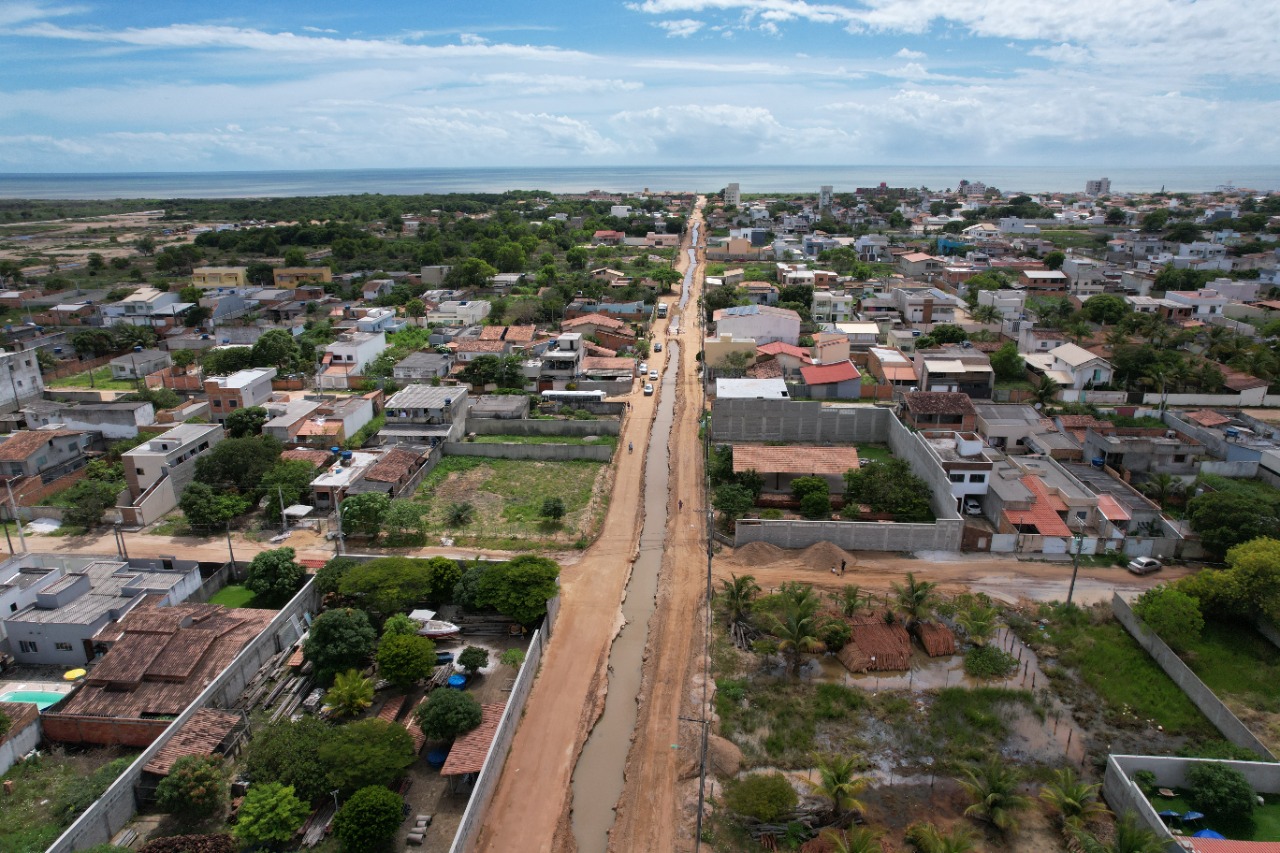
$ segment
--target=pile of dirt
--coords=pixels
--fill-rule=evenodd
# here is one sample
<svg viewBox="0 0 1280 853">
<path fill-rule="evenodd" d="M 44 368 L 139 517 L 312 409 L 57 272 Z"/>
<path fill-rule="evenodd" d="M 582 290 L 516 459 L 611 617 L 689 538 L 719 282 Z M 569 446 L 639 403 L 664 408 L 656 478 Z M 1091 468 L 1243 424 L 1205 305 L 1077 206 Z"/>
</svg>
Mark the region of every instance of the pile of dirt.
<svg viewBox="0 0 1280 853">
<path fill-rule="evenodd" d="M 708 735 L 708 757 L 710 767 L 715 774 L 723 778 L 735 778 L 740 770 L 743 756 L 740 748 L 730 740 L 716 735 Z"/>
<path fill-rule="evenodd" d="M 768 543 L 760 542 L 752 542 L 734 550 L 732 562 L 748 567 L 764 566 L 788 558 L 789 554 L 786 550 Z"/>
<path fill-rule="evenodd" d="M 813 545 L 803 550 L 799 557 L 806 565 L 828 570 L 833 566 L 838 567 L 843 560 L 846 564 L 846 569 L 854 567 L 858 561 L 853 555 L 830 542 L 824 541 Z"/>
</svg>

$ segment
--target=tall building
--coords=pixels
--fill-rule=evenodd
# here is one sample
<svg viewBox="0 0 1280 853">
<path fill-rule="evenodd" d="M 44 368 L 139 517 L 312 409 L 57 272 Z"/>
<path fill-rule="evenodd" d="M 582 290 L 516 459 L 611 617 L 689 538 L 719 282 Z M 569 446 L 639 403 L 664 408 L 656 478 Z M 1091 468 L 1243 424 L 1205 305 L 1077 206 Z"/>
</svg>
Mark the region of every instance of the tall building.
<svg viewBox="0 0 1280 853">
<path fill-rule="evenodd" d="M 42 397 L 44 386 L 35 349 L 13 352 L 9 352 L 0 347 L 0 412 L 10 412 L 15 411 L 28 401 Z"/>
<path fill-rule="evenodd" d="M 826 209 L 830 207 L 832 203 L 833 189 L 832 185 L 824 185 L 820 187 L 819 198 L 819 209 Z"/>
<path fill-rule="evenodd" d="M 1092 196 L 1108 195 L 1111 191 L 1109 178 L 1105 177 L 1095 180 L 1088 180 L 1086 183 L 1085 194 Z"/>
<path fill-rule="evenodd" d="M 725 205 L 736 207 L 740 205 L 741 198 L 740 193 L 740 188 L 738 183 L 729 183 L 726 188 L 724 195 Z"/>
</svg>

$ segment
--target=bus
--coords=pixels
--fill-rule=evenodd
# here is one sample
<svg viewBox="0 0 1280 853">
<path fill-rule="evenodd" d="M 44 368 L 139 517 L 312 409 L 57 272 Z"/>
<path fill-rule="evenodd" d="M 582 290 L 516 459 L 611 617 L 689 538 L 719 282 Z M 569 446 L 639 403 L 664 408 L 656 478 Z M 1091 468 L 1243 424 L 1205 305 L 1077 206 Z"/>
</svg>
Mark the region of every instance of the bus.
<svg viewBox="0 0 1280 853">
<path fill-rule="evenodd" d="M 607 393 L 599 390 L 591 391 L 546 390 L 541 392 L 542 401 L 546 403 L 561 403 L 604 402 Z"/>
</svg>

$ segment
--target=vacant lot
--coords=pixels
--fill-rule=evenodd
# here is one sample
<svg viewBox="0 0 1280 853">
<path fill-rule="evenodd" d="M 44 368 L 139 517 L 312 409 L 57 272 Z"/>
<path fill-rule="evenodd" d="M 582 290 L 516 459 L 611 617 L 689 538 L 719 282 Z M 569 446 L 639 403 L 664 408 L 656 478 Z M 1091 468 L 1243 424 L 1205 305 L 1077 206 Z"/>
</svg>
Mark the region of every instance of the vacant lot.
<svg viewBox="0 0 1280 853">
<path fill-rule="evenodd" d="M 131 762 L 131 754 L 114 749 L 96 749 L 69 751 L 56 747 L 41 758 L 12 767 L 3 777 L 4 781 L 13 783 L 13 793 L 0 796 L 0 849 L 9 853 L 39 853 L 48 847 L 74 818 L 90 805 Z"/>
<path fill-rule="evenodd" d="M 429 505 L 425 517 L 429 539 L 447 536 L 468 545 L 514 550 L 584 544 L 595 536 L 607 505 L 604 463 L 579 460 L 558 462 L 460 457 L 445 457 L 426 479 L 414 499 Z M 548 522 L 541 516 L 544 500 L 557 497 L 563 502 L 565 513 L 559 523 Z M 468 503 L 473 509 L 470 522 L 459 526 L 449 525 L 450 507 Z"/>
<path fill-rule="evenodd" d="M 252 607 L 259 606 L 254 604 L 255 594 L 241 584 L 231 584 L 224 587 L 212 596 L 210 598 L 208 603 L 221 605 L 231 608 Z"/>
<path fill-rule="evenodd" d="M 93 388 L 107 390 L 136 391 L 138 383 L 134 380 L 116 380 L 112 378 L 112 372 L 110 366 L 103 366 L 96 369 L 79 373 L 49 381 L 46 385 L 52 388 Z"/>
</svg>

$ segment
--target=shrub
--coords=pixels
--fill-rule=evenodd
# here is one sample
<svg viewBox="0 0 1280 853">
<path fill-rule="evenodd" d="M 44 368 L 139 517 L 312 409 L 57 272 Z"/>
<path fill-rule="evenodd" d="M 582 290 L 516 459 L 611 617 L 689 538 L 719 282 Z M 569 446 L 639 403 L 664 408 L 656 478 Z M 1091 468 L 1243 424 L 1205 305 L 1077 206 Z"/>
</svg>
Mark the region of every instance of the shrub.
<svg viewBox="0 0 1280 853">
<path fill-rule="evenodd" d="M 464 527 L 469 525 L 474 518 L 475 508 L 470 502 L 457 502 L 449 505 L 446 510 L 446 524 L 451 527 Z"/>
<path fill-rule="evenodd" d="M 334 834 L 341 840 L 344 850 L 362 853 L 378 849 L 394 835 L 403 819 L 403 800 L 400 795 L 382 786 L 368 786 L 356 791 L 335 815 L 333 825 Z"/>
<path fill-rule="evenodd" d="M 964 667 L 966 674 L 976 678 L 1004 678 L 1012 674 L 1018 668 L 1018 662 L 1016 658 L 995 646 L 974 646 L 965 651 Z"/>
<path fill-rule="evenodd" d="M 250 785 L 240 809 L 234 831 L 237 838 L 250 845 L 272 845 L 285 843 L 291 840 L 310 812 L 310 807 L 296 796 L 294 787 L 276 782 L 262 782 Z"/>
<path fill-rule="evenodd" d="M 304 656 L 314 664 L 318 682 L 328 685 L 338 672 L 360 667 L 373 650 L 376 643 L 376 634 L 366 614 L 361 610 L 346 608 L 325 611 L 313 621 L 310 633 L 304 644 Z"/>
<path fill-rule="evenodd" d="M 795 790 L 786 778 L 779 773 L 761 774 L 750 775 L 728 787 L 725 799 L 726 806 L 734 813 L 766 823 L 775 823 L 795 809 L 799 799 Z"/>
<path fill-rule="evenodd" d="M 473 674 L 479 670 L 487 666 L 489 662 L 489 652 L 485 649 L 475 646 L 467 646 L 460 654 L 457 660 L 458 665 L 467 670 L 469 674 Z"/>
<path fill-rule="evenodd" d="M 1199 638 L 1204 626 L 1204 621 L 1198 600 L 1175 586 L 1162 585 L 1151 589 L 1141 595 L 1135 603 L 1133 609 L 1136 615 L 1150 628 L 1174 649 L 1181 650 Z"/>
<path fill-rule="evenodd" d="M 430 639 L 414 635 L 395 635 L 384 638 L 379 646 L 377 657 L 379 674 L 400 688 L 406 689 L 430 675 L 435 665 L 435 645 Z"/>
<path fill-rule="evenodd" d="M 338 592 L 342 581 L 348 571 L 359 565 L 358 561 L 348 557 L 336 557 L 331 559 L 316 573 L 315 579 L 317 591 L 324 595 Z"/>
<path fill-rule="evenodd" d="M 829 619 L 818 630 L 819 637 L 829 652 L 836 653 L 850 641 L 852 634 L 852 629 L 845 621 L 837 619 Z"/>
<path fill-rule="evenodd" d="M 800 513 L 804 518 L 813 520 L 828 519 L 831 512 L 831 505 L 829 495 L 825 492 L 815 492 L 806 493 L 800 500 L 799 507 Z"/>
<path fill-rule="evenodd" d="M 223 807 L 227 797 L 227 786 L 221 757 L 184 756 L 176 761 L 168 774 L 157 787 L 157 799 L 159 807 L 168 813 L 191 817 L 203 817 L 211 815 Z"/>
<path fill-rule="evenodd" d="M 1149 793 L 1155 790 L 1157 785 L 1157 778 L 1153 771 L 1146 770 L 1140 770 L 1135 773 L 1133 777 L 1134 783 L 1145 792 Z"/>
<path fill-rule="evenodd" d="M 1229 822 L 1243 822 L 1250 818 L 1256 803 L 1256 794 L 1242 773 L 1228 765 L 1216 763 L 1194 765 L 1187 775 L 1190 801 L 1194 807 L 1213 818 Z"/>
<path fill-rule="evenodd" d="M 293 788 L 301 799 L 308 802 L 326 794 L 330 789 L 326 784 L 326 768 L 319 756 L 319 751 L 336 730 L 318 718 L 305 716 L 297 721 L 283 720 L 269 724 L 257 731 L 249 742 L 245 755 L 245 770 L 255 786 L 275 782 Z"/>
<path fill-rule="evenodd" d="M 378 719 L 367 719 L 345 725 L 335 730 L 318 749 L 318 755 L 327 770 L 327 780 L 331 787 L 349 793 L 368 786 L 386 786 L 392 784 L 416 759 L 412 738 L 404 727 Z"/>
<path fill-rule="evenodd" d="M 75 818 L 101 796 L 117 777 L 127 769 L 133 761 L 133 757 L 123 757 L 110 762 L 87 776 L 76 777 L 62 786 L 52 807 L 51 811 L 66 824 L 70 824 Z"/>
<path fill-rule="evenodd" d="M 525 662 L 526 655 L 524 650 L 514 648 L 505 650 L 501 655 L 499 659 L 502 664 L 517 669 Z"/>
<path fill-rule="evenodd" d="M 416 711 L 416 719 L 423 733 L 434 740 L 451 740 L 478 727 L 482 720 L 482 709 L 479 703 L 471 694 L 456 690 L 446 689 L 432 692 L 425 703 Z"/>
</svg>

